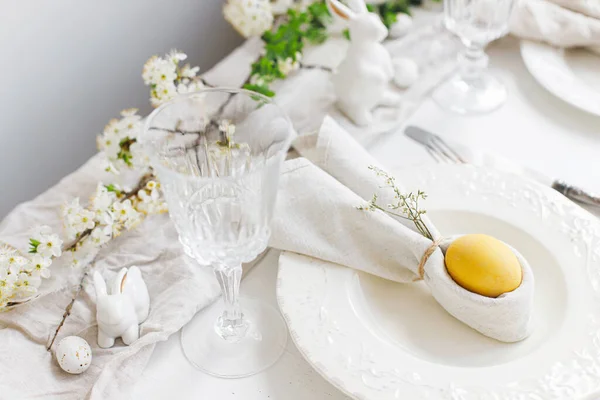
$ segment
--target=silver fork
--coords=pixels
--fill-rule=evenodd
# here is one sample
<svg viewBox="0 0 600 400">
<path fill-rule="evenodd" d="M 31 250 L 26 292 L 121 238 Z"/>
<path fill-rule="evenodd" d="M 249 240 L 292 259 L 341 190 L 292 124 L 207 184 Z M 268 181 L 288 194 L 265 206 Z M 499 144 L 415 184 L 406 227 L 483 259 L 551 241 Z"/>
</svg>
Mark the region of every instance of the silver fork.
<svg viewBox="0 0 600 400">
<path fill-rule="evenodd" d="M 467 162 L 453 149 L 442 139 L 436 135 L 432 135 L 429 140 L 425 145 L 425 147 L 429 154 L 438 162 L 443 163 L 466 164 Z"/>
<path fill-rule="evenodd" d="M 440 137 L 430 132 L 414 126 L 408 126 L 405 130 L 405 134 L 412 139 L 423 145 L 430 155 L 439 163 L 467 164 L 466 160 Z M 561 180 L 552 180 L 549 178 L 540 178 L 540 174 L 534 171 L 531 171 L 527 174 L 540 182 L 540 183 L 548 185 L 552 188 L 571 200 L 591 206 L 600 207 L 600 196 L 594 194 L 577 187 L 572 186 Z"/>
</svg>

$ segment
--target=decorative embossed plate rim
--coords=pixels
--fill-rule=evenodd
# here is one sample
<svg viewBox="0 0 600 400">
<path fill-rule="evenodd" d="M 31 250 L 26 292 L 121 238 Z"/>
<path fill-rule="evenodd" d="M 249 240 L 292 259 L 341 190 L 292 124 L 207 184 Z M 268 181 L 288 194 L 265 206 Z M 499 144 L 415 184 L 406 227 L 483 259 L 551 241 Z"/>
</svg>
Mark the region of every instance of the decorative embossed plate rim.
<svg viewBox="0 0 600 400">
<path fill-rule="evenodd" d="M 559 98 L 576 107 L 587 112 L 600 116 L 600 91 L 590 87 L 581 79 L 573 71 L 566 62 L 564 52 L 569 50 L 554 47 L 547 44 L 523 40 L 520 48 L 522 57 L 527 68 L 537 81 L 550 92 Z M 595 66 L 590 65 L 590 70 Z"/>
<path fill-rule="evenodd" d="M 400 171 L 397 175 L 408 189 L 424 189 L 429 195 L 427 209 L 467 210 L 498 217 L 517 227 L 532 227 L 549 249 L 563 261 L 568 259 L 569 276 L 566 280 L 575 296 L 570 295 L 565 321 L 579 321 L 575 324 L 565 324 L 548 344 L 520 359 L 497 366 L 481 368 L 462 368 L 457 366 L 439 365 L 392 348 L 358 318 L 349 299 L 342 299 L 356 273 L 347 268 L 292 253 L 282 253 L 277 284 L 277 299 L 292 337 L 301 353 L 319 373 L 347 395 L 360 400 L 404 399 L 505 400 L 597 399 L 600 388 L 600 221 L 587 212 L 549 188 L 513 175 L 478 167 L 459 165 L 439 165 L 432 168 Z M 510 371 L 521 378 L 507 380 L 502 376 Z M 469 380 L 463 379 L 468 372 Z"/>
</svg>

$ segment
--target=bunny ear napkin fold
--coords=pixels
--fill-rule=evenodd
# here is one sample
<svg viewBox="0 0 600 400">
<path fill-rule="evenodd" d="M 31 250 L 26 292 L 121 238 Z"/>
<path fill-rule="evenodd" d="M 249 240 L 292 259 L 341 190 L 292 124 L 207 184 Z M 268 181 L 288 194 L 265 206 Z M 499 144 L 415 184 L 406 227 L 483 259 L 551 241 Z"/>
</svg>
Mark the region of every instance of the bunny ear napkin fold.
<svg viewBox="0 0 600 400">
<path fill-rule="evenodd" d="M 523 283 L 515 290 L 493 299 L 468 291 L 455 283 L 447 272 L 444 261 L 444 251 L 455 237 L 443 239 L 428 218 L 422 219 L 435 239 L 435 243 L 420 234 L 411 221 L 393 217 L 380 211 L 367 212 L 356 209 L 377 193 L 382 204 L 394 203 L 394 192 L 380 188 L 381 180 L 367 167 L 379 165 L 365 149 L 328 116 L 324 121 L 319 133 L 298 137 L 293 146 L 303 157 L 287 161 L 282 174 L 274 219 L 271 246 L 280 249 L 310 256 L 366 272 L 393 281 L 410 284 L 422 278 L 439 304 L 453 316 L 486 336 L 505 342 L 516 342 L 530 335 L 534 287 L 533 275 L 527 261 L 513 248 L 523 270 Z M 402 184 L 395 183 L 402 191 Z"/>
</svg>

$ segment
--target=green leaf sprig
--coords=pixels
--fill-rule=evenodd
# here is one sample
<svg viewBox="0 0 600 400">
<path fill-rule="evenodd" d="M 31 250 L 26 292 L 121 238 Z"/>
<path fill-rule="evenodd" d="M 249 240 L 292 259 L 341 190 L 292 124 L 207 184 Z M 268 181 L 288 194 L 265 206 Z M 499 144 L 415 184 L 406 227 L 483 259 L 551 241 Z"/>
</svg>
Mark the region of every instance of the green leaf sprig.
<svg viewBox="0 0 600 400">
<path fill-rule="evenodd" d="M 33 254 L 37 253 L 37 249 L 40 244 L 41 243 L 37 240 L 32 238 L 29 239 L 29 244 L 30 248 L 29 249 L 29 253 Z"/>
<path fill-rule="evenodd" d="M 266 31 L 261 38 L 265 44 L 264 53 L 251 67 L 250 81 L 243 88 L 257 92 L 269 97 L 273 97 L 275 93 L 270 89 L 270 84 L 278 79 L 283 79 L 288 75 L 281 68 L 281 63 L 288 61 L 299 63 L 306 42 L 316 44 L 324 42 L 327 38 L 327 32 L 326 27 L 331 17 L 324 2 L 314 2 L 303 13 L 292 9 L 288 10 L 284 21 L 278 25 L 274 31 Z"/>
<path fill-rule="evenodd" d="M 324 0 L 320 0 L 313 3 L 304 11 L 298 11 L 292 8 L 286 14 L 273 31 L 267 31 L 261 37 L 264 43 L 264 54 L 251 65 L 251 73 L 248 81 L 243 87 L 272 98 L 276 93 L 269 87 L 276 80 L 285 78 L 290 71 L 282 70 L 282 64 L 288 62 L 295 66 L 299 66 L 305 43 L 316 44 L 322 43 L 328 38 L 327 27 L 332 21 L 332 17 L 326 5 Z M 389 29 L 397 20 L 397 14 L 402 13 L 410 15 L 409 5 L 421 5 L 423 0 L 389 0 L 383 3 L 375 5 L 369 4 L 366 8 L 380 16 L 385 26 Z M 346 30 L 342 33 L 346 38 L 350 38 L 350 33 Z"/>
</svg>

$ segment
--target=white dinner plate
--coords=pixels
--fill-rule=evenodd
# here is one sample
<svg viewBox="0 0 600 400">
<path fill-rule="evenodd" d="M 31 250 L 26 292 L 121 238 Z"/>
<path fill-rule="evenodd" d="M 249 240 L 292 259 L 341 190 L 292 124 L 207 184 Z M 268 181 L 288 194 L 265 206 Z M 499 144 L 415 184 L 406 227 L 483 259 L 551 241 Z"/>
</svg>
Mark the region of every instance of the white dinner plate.
<svg viewBox="0 0 600 400">
<path fill-rule="evenodd" d="M 510 244 L 528 259 L 535 276 L 534 333 L 519 343 L 504 343 L 485 337 L 452 317 L 435 301 L 423 283 L 399 284 L 344 267 L 293 253 L 281 253 L 277 286 L 278 302 L 297 347 L 311 365 L 339 389 L 355 399 L 368 400 L 398 399 L 503 400 L 597 399 L 593 392 L 600 390 L 600 222 L 590 214 L 551 189 L 517 176 L 477 167 L 460 165 L 440 165 L 429 169 L 401 170 L 396 176 L 409 190 L 423 189 L 429 196 L 425 205 L 432 220 L 443 235 L 473 233 L 490 234 Z"/>
<path fill-rule="evenodd" d="M 521 54 L 527 68 L 537 81 L 551 93 L 574 106 L 593 114 L 600 116 L 600 56 L 585 49 L 564 49 L 537 42 L 522 40 L 521 45 Z"/>
</svg>

